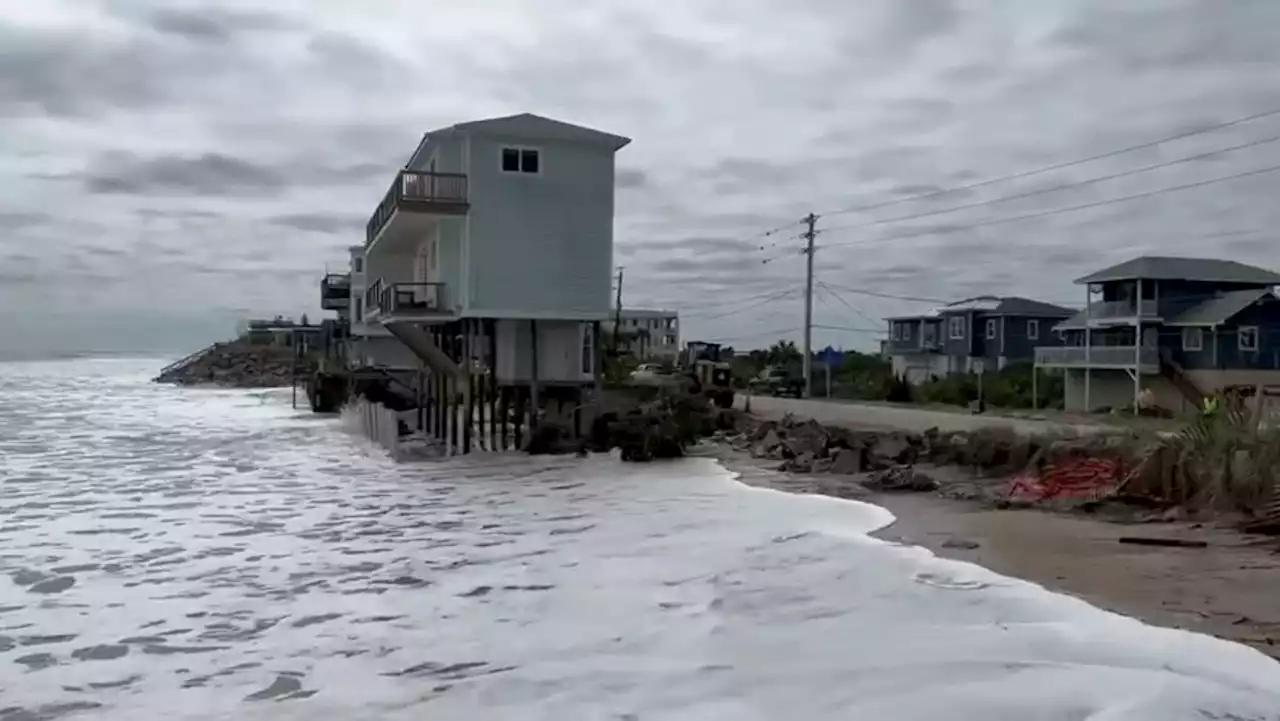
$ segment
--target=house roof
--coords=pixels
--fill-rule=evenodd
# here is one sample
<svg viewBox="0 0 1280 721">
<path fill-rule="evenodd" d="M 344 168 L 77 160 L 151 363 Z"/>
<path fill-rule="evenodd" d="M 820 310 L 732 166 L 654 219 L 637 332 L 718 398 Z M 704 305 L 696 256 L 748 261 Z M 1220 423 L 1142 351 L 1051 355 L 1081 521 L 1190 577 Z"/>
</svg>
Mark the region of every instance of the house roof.
<svg viewBox="0 0 1280 721">
<path fill-rule="evenodd" d="M 616 151 L 631 143 L 630 138 L 525 112 L 513 115 L 463 122 L 430 133 L 448 130 L 456 130 L 505 135 L 598 143 L 610 146 Z"/>
<path fill-rule="evenodd" d="M 1244 283 L 1260 285 L 1280 285 L 1280 274 L 1258 267 L 1228 260 L 1179 257 L 1141 256 L 1077 279 L 1075 283 L 1080 284 L 1139 279 L 1170 280 L 1177 279 L 1229 283 Z"/>
<path fill-rule="evenodd" d="M 976 310 L 995 315 L 1007 315 L 1061 317 L 1065 318 L 1076 312 L 1072 309 L 1019 296 L 980 296 L 952 303 L 939 309 L 942 313 Z"/>
<path fill-rule="evenodd" d="M 1164 325 L 1182 326 L 1187 325 L 1216 325 L 1224 323 L 1234 316 L 1262 298 L 1276 297 L 1272 291 L 1261 289 L 1248 289 L 1220 293 L 1201 302 L 1181 310 L 1175 315 L 1163 320 Z M 1086 312 L 1082 311 L 1054 327 L 1058 329 L 1081 329 L 1085 327 Z"/>
<path fill-rule="evenodd" d="M 462 122 L 428 131 L 423 136 L 404 167 L 410 167 L 426 150 L 432 136 L 459 131 L 469 131 L 526 138 L 573 141 L 602 144 L 616 152 L 631 142 L 630 138 L 525 112 L 512 115 Z"/>
<path fill-rule="evenodd" d="M 885 320 L 897 321 L 939 319 L 943 313 L 953 313 L 973 311 L 979 311 L 992 315 L 1003 315 L 1063 318 L 1070 316 L 1076 312 L 1072 309 L 1023 297 L 1013 296 L 998 297 L 994 296 L 977 296 L 952 303 L 922 314 L 889 317 Z"/>
<path fill-rule="evenodd" d="M 1276 298 L 1270 290 L 1255 290 L 1251 289 L 1222 293 L 1181 311 L 1176 315 L 1165 320 L 1166 325 L 1217 325 L 1223 323 L 1261 299 L 1267 297 Z"/>
</svg>

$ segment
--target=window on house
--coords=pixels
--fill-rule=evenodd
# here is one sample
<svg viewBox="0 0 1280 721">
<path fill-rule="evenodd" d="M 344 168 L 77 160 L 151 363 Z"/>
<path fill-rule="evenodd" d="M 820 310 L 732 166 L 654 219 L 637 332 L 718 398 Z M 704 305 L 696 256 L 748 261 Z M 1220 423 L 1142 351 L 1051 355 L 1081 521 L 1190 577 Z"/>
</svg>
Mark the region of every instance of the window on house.
<svg viewBox="0 0 1280 721">
<path fill-rule="evenodd" d="M 356 322 L 360 322 L 363 316 L 362 311 L 362 298 L 358 297 L 355 297 L 353 307 L 353 317 Z"/>
<path fill-rule="evenodd" d="M 1039 320 L 1035 319 L 1031 319 L 1027 321 L 1027 326 L 1026 335 L 1029 340 L 1038 340 L 1040 336 L 1040 327 Z"/>
<path fill-rule="evenodd" d="M 584 374 L 594 374 L 594 342 L 592 325 L 587 324 L 582 324 L 581 372 Z"/>
<path fill-rule="evenodd" d="M 956 340 L 961 340 L 965 338 L 965 318 L 962 316 L 954 316 L 949 319 L 949 338 Z"/>
<path fill-rule="evenodd" d="M 1238 346 L 1239 350 L 1254 351 L 1258 350 L 1258 328 L 1255 326 L 1243 326 L 1238 329 Z"/>
<path fill-rule="evenodd" d="M 903 323 L 893 323 L 893 331 L 892 336 L 894 340 L 903 340 L 905 336 L 904 329 L 905 327 Z"/>
<path fill-rule="evenodd" d="M 353 272 L 358 273 L 363 272 L 363 258 L 359 257 L 355 257 L 353 260 Z"/>
<path fill-rule="evenodd" d="M 512 173 L 535 174 L 540 173 L 540 155 L 538 150 L 525 148 L 514 148 L 508 147 L 501 150 L 501 168 L 503 172 Z"/>
<path fill-rule="evenodd" d="M 998 332 L 996 319 L 988 319 L 986 322 L 986 338 L 989 340 L 993 340 L 997 338 L 997 334 Z"/>
<path fill-rule="evenodd" d="M 1201 351 L 1203 348 L 1203 329 L 1198 327 L 1184 327 L 1182 330 L 1182 349 L 1185 351 Z"/>
</svg>

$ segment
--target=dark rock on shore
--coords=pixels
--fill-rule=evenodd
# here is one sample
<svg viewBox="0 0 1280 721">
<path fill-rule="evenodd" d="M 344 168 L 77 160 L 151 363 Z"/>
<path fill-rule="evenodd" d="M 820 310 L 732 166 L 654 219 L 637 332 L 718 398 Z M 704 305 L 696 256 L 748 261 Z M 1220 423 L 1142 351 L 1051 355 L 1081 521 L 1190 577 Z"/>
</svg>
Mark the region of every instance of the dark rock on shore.
<svg viewBox="0 0 1280 721">
<path fill-rule="evenodd" d="M 562 454 L 587 451 L 604 452 L 619 449 L 623 461 L 640 462 L 683 457 L 686 449 L 716 432 L 738 428 L 741 413 L 716 407 L 704 397 L 674 389 L 635 397 L 612 397 L 608 403 L 609 410 L 600 413 L 593 421 L 585 439 L 574 441 L 568 428 L 544 420 L 534 432 L 525 450 L 531 454 Z"/>
<path fill-rule="evenodd" d="M 289 386 L 293 383 L 295 354 L 294 348 L 274 345 L 256 344 L 242 341 L 215 344 L 203 353 L 167 369 L 155 378 L 153 382 L 183 385 L 212 385 L 243 388 L 261 388 Z"/>
</svg>

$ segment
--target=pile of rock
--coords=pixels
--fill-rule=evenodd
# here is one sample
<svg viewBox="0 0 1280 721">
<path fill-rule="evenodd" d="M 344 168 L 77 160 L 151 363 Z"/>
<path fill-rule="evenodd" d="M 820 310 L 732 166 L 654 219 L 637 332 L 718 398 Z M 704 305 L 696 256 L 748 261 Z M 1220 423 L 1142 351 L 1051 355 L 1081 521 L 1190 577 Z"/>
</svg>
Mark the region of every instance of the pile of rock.
<svg viewBox="0 0 1280 721">
<path fill-rule="evenodd" d="M 736 428 L 743 415 L 733 410 L 717 408 L 702 395 L 679 392 L 662 392 L 647 400 L 610 401 L 607 409 L 595 416 L 586 439 L 574 439 L 568 427 L 550 420 L 542 420 L 531 436 L 525 450 L 531 454 L 560 454 L 589 451 L 607 452 L 617 448 L 623 461 L 646 462 L 658 459 L 682 457 L 687 448 L 713 433 Z"/>
<path fill-rule="evenodd" d="M 293 381 L 295 356 L 293 348 L 275 345 L 255 344 L 243 341 L 233 341 L 214 345 L 203 353 L 165 371 L 155 378 L 154 382 L 184 385 L 212 385 L 243 388 L 259 388 L 289 386 Z"/>
<path fill-rule="evenodd" d="M 1136 447 L 1132 439 L 1112 436 L 1089 436 L 1077 438 L 1027 437 L 1005 428 L 982 429 L 971 432 L 940 433 L 936 428 L 922 433 L 882 430 L 855 430 L 829 426 L 788 415 L 779 421 L 756 421 L 746 432 L 727 439 L 734 445 L 755 457 L 779 462 L 778 470 L 800 473 L 872 474 L 862 483 L 877 490 L 935 490 L 939 485 L 917 468 L 918 464 L 962 466 L 984 476 L 1003 476 L 1069 457 L 1132 455 Z"/>
</svg>

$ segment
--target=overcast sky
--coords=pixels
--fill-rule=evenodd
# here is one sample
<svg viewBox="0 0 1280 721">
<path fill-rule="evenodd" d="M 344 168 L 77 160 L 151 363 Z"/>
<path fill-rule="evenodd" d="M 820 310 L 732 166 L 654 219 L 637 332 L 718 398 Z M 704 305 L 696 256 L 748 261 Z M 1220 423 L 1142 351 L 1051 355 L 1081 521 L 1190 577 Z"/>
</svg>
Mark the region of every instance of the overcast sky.
<svg viewBox="0 0 1280 721">
<path fill-rule="evenodd" d="M 1064 162 L 1280 107 L 1280 2 L 1273 0 L 582 0 L 197 2 L 124 0 L 0 2 L 0 337 L 7 348 L 183 347 L 229 332 L 241 316 L 318 313 L 318 278 L 345 265 L 345 247 L 362 241 L 365 221 L 424 130 L 453 122 L 527 111 L 632 137 L 619 159 L 616 261 L 625 265 L 624 305 L 678 308 L 685 316 L 684 335 L 760 346 L 781 334 L 799 338 L 804 262 L 796 224 L 762 235 L 811 211 L 819 213 L 817 323 L 848 328 L 881 328 L 883 315 L 929 309 L 929 304 L 854 293 L 951 299 L 989 292 L 1076 303 L 1085 297 L 1070 279 L 1138 253 L 1216 256 L 1279 267 L 1280 171 L 1011 222 L 991 222 L 1280 166 L 1280 141 L 1056 191 L 1058 186 L 1280 136 L 1279 115 L 1100 161 L 917 201 L 880 204 Z M 866 347 L 875 335 L 819 328 L 817 343 Z"/>
</svg>

